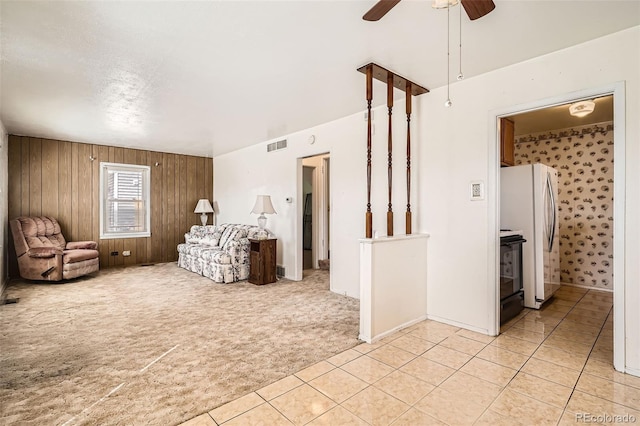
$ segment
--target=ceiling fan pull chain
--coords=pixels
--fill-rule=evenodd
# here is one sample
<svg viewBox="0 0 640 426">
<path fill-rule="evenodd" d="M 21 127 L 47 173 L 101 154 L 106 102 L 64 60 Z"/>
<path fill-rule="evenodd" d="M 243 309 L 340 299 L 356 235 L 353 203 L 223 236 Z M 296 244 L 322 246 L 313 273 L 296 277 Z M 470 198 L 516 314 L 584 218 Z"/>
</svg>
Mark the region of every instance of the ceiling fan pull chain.
<svg viewBox="0 0 640 426">
<path fill-rule="evenodd" d="M 460 5 L 459 10 L 459 72 L 457 76 L 457 80 L 459 81 L 464 79 L 464 75 L 462 71 L 462 5 Z"/>
<path fill-rule="evenodd" d="M 444 105 L 446 107 L 452 107 L 452 102 L 450 99 L 450 5 L 447 1 L 447 99 Z"/>
</svg>

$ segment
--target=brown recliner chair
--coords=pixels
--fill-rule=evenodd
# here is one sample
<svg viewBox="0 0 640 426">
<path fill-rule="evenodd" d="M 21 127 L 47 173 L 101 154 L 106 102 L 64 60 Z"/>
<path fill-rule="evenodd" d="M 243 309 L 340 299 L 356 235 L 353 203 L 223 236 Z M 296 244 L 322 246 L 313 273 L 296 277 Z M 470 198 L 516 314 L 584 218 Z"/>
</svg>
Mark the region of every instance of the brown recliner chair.
<svg viewBox="0 0 640 426">
<path fill-rule="evenodd" d="M 94 272 L 99 270 L 99 253 L 97 249 L 97 243 L 93 241 L 71 242 L 66 242 L 56 219 L 44 216 L 42 217 L 20 217 L 10 221 L 10 225 L 14 241 L 20 274 L 22 278 L 34 280 L 59 281 L 65 279 L 70 279 Z"/>
</svg>

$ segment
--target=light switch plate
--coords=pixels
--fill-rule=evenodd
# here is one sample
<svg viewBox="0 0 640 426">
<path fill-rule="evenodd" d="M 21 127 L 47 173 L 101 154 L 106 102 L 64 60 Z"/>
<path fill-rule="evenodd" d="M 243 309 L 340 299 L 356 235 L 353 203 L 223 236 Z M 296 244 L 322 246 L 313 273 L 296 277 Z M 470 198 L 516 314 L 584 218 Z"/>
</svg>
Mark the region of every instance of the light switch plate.
<svg viewBox="0 0 640 426">
<path fill-rule="evenodd" d="M 470 183 L 470 198 L 473 202 L 474 201 L 484 200 L 485 197 L 484 192 L 484 182 L 482 181 L 474 181 Z"/>
</svg>

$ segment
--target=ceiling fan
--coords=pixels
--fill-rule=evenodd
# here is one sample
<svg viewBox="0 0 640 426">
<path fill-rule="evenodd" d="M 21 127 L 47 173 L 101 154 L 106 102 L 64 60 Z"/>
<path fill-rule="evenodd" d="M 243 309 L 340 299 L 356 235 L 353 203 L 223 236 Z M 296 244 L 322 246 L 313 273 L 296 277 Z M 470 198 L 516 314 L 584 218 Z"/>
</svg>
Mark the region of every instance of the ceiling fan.
<svg viewBox="0 0 640 426">
<path fill-rule="evenodd" d="M 471 21 L 482 17 L 491 12 L 495 7 L 493 0 L 460 0 Z M 379 0 L 363 17 L 364 20 L 371 21 L 376 21 L 380 19 L 394 7 L 401 0 Z M 447 1 L 442 2 L 447 6 L 446 5 Z"/>
</svg>

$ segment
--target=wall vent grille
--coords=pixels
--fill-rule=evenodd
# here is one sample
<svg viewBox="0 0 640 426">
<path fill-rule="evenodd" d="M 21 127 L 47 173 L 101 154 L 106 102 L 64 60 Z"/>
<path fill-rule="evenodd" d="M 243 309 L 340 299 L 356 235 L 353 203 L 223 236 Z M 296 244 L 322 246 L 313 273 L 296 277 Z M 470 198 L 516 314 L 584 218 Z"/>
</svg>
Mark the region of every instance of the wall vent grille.
<svg viewBox="0 0 640 426">
<path fill-rule="evenodd" d="M 287 140 L 285 139 L 283 140 L 282 140 L 270 143 L 267 146 L 267 152 L 271 152 L 286 148 L 287 146 Z"/>
<path fill-rule="evenodd" d="M 279 277 L 284 277 L 285 275 L 285 269 L 284 267 L 280 265 L 276 265 L 276 275 Z"/>
</svg>

